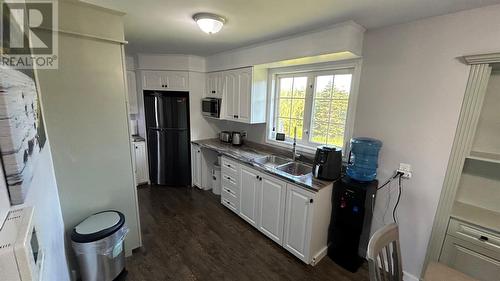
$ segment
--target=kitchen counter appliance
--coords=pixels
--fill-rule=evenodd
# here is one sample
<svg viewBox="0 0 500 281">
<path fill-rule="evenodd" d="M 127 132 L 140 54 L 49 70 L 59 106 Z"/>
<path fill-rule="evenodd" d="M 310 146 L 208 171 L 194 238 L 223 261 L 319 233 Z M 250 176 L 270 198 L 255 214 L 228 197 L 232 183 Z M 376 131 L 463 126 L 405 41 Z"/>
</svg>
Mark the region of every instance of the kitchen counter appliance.
<svg viewBox="0 0 500 281">
<path fill-rule="evenodd" d="M 239 132 L 232 132 L 232 144 L 238 146 L 243 144 L 243 138 L 241 133 Z"/>
<path fill-rule="evenodd" d="M 220 118 L 221 100 L 220 98 L 203 98 L 202 101 L 202 115 L 207 117 L 216 118 Z"/>
<path fill-rule="evenodd" d="M 342 160 L 342 150 L 334 147 L 326 146 L 321 146 L 317 148 L 313 168 L 313 173 L 314 177 L 319 179 L 332 181 L 337 179 L 341 176 Z"/>
<path fill-rule="evenodd" d="M 231 143 L 232 141 L 232 133 L 228 131 L 221 131 L 219 135 L 220 142 L 221 141 L 227 143 Z"/>
</svg>

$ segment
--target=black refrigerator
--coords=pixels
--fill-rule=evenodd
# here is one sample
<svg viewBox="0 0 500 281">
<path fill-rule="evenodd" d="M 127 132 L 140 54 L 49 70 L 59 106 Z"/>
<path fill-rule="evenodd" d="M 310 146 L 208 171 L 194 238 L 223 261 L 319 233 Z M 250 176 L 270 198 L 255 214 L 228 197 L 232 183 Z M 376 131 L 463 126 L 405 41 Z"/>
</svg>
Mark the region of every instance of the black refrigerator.
<svg viewBox="0 0 500 281">
<path fill-rule="evenodd" d="M 144 93 L 144 104 L 148 146 L 150 176 L 151 184 L 171 186 L 189 186 L 191 181 L 190 156 L 189 96 L 188 92 L 160 91 L 150 91 L 146 90 Z"/>
</svg>

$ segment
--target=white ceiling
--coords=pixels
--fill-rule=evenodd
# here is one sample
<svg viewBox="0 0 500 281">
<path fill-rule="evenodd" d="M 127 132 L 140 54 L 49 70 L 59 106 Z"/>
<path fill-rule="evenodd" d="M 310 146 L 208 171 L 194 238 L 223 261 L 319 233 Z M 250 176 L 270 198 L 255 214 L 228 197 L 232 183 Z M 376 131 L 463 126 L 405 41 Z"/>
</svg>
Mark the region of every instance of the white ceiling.
<svg viewBox="0 0 500 281">
<path fill-rule="evenodd" d="M 285 0 L 127 0 L 83 0 L 94 4 L 126 12 L 125 21 L 125 34 L 129 44 L 126 48 L 128 53 L 170 53 L 208 55 L 268 40 L 316 29 L 348 20 L 353 20 L 369 29 L 375 28 L 458 11 L 494 4 L 499 4 L 500 0 L 311 0 L 307 1 Z M 198 12 L 212 12 L 226 17 L 228 22 L 218 34 L 208 35 L 199 30 L 191 15 Z"/>
</svg>

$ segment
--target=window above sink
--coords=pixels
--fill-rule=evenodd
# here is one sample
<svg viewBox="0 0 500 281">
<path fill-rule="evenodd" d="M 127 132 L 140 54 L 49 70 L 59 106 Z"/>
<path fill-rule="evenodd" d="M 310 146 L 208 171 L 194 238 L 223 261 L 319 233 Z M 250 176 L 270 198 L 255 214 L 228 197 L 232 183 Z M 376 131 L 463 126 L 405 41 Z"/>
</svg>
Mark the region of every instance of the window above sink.
<svg viewBox="0 0 500 281">
<path fill-rule="evenodd" d="M 298 150 L 311 153 L 320 145 L 327 144 L 345 149 L 352 135 L 352 131 L 359 78 L 359 60 L 344 63 L 333 63 L 274 69 L 270 71 L 270 78 L 273 82 L 270 96 L 269 110 L 267 126 L 267 143 L 284 147 L 289 147 L 293 144 L 294 128 L 297 127 L 297 144 Z M 276 133 L 282 133 L 286 135 L 285 141 L 276 141 Z"/>
</svg>

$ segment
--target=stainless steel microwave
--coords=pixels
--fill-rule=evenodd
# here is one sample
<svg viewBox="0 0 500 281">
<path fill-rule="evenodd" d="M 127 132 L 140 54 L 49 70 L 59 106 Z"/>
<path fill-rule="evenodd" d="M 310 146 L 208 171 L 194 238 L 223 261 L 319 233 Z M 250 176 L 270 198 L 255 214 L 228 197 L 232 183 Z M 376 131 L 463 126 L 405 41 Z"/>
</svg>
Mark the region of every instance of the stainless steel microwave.
<svg viewBox="0 0 500 281">
<path fill-rule="evenodd" d="M 215 118 L 220 118 L 221 100 L 220 98 L 203 98 L 202 101 L 202 112 L 203 116 Z"/>
</svg>

